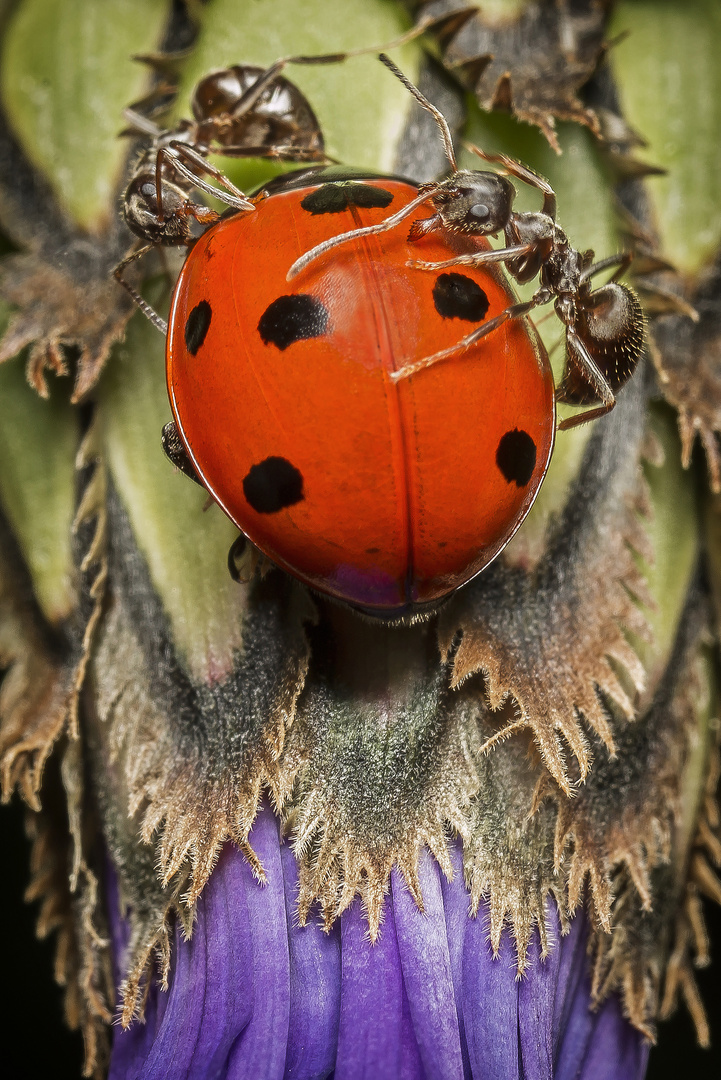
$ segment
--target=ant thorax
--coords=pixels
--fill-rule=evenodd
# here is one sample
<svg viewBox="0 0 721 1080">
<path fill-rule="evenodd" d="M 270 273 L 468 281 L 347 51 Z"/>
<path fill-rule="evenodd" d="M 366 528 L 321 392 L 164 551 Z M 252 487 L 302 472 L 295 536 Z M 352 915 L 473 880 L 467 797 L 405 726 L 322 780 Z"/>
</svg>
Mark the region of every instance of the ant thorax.
<svg viewBox="0 0 721 1080">
<path fill-rule="evenodd" d="M 578 297 L 582 288 L 583 274 L 592 263 L 593 252 L 580 252 L 571 246 L 566 235 L 559 226 L 554 225 L 552 243 L 549 253 L 542 263 L 540 277 L 541 285 L 547 287 L 557 297 Z"/>
<path fill-rule="evenodd" d="M 507 270 L 519 284 L 525 284 L 541 273 L 541 285 L 552 285 L 544 280 L 543 271 L 548 261 L 552 258 L 561 237 L 567 243 L 566 236 L 550 215 L 541 212 L 532 213 L 513 213 L 504 231 L 505 241 L 508 247 L 524 247 L 528 249 L 527 254 L 506 261 Z"/>
</svg>

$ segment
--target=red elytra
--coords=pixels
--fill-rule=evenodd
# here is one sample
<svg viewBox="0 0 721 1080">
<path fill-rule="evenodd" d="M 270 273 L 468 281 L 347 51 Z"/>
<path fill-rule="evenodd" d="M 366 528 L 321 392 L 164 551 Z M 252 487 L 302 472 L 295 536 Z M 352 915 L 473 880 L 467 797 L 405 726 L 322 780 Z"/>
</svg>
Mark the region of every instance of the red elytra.
<svg viewBox="0 0 721 1080">
<path fill-rule="evenodd" d="M 271 560 L 313 588 L 378 616 L 393 618 L 428 610 L 483 570 L 509 542 L 530 509 L 549 465 L 555 434 L 554 382 L 544 347 L 527 319 L 511 320 L 459 355 L 393 383 L 389 373 L 455 344 L 474 327 L 502 312 L 515 298 L 502 270 L 463 268 L 451 273 L 428 273 L 407 267 L 410 259 L 442 260 L 490 246 L 484 238 L 433 233 L 412 244 L 406 239 L 413 220 L 429 216 L 424 205 L 395 230 L 349 242 L 319 258 L 289 285 L 285 276 L 296 258 L 327 237 L 384 220 L 418 196 L 415 185 L 393 178 L 326 179 L 322 176 L 290 178 L 252 213 L 229 215 L 207 230 L 190 250 L 175 288 L 167 338 L 167 383 L 176 425 L 185 448 L 204 485 L 235 524 Z"/>
</svg>

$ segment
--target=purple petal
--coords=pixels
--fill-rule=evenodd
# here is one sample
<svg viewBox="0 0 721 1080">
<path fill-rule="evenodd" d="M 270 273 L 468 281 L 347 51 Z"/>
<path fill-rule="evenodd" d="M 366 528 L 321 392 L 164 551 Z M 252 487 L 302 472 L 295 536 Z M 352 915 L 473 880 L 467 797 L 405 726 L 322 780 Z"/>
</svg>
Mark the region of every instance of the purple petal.
<svg viewBox="0 0 721 1080">
<path fill-rule="evenodd" d="M 548 929 L 556 942 L 548 958 L 541 960 L 538 932 L 531 939 L 527 975 L 519 981 L 511 935 L 504 931 L 499 957 L 493 957 L 488 938 L 488 907 L 482 903 L 478 918 L 469 918 L 460 844 L 452 845 L 454 880 L 447 883 L 432 857 L 424 851 L 418 865 L 426 913 L 420 914 L 398 871 L 393 873 L 379 942 L 371 946 L 360 901 L 355 901 L 328 935 L 314 921 L 301 928 L 295 921 L 298 872 L 290 848 L 281 847 L 277 820 L 266 806 L 259 815 L 250 838 L 267 872 L 269 885 L 260 887 L 239 851 L 228 844 L 200 900 L 192 939 L 186 942 L 176 933 L 169 993 L 151 989 L 144 1022 L 116 1032 L 109 1080 L 326 1080 L 552 1080 L 642 1080 L 649 1048 L 622 1015 L 618 1000 L 610 998 L 597 1013 L 589 1012 L 590 992 L 586 952 L 588 922 L 581 913 L 562 939 L 555 904 L 547 904 Z M 127 945 L 127 928 L 117 908 L 117 894 L 109 874 L 109 908 L 116 959 L 120 961 Z"/>
<path fill-rule="evenodd" d="M 285 898 L 290 947 L 290 1018 L 284 1076 L 293 1080 L 315 1080 L 329 1076 L 335 1064 L 338 1037 L 341 983 L 340 927 L 336 925 L 327 935 L 316 922 L 310 922 L 304 927 L 298 927 L 296 911 L 298 872 L 296 859 L 287 844 L 280 850 L 285 882 Z"/>
<path fill-rule="evenodd" d="M 252 941 L 251 973 L 253 982 L 252 1017 L 248 1026 L 237 1039 L 230 1054 L 226 1074 L 228 1080 L 283 1080 L 290 1015 L 290 962 L 284 884 L 280 853 L 278 823 L 267 805 L 258 816 L 250 835 L 250 841 L 266 872 L 268 884 L 260 888 L 248 871 L 245 883 L 248 920 L 245 936 Z"/>
<path fill-rule="evenodd" d="M 341 939 L 342 963 L 339 1036 L 334 1080 L 395 1080 L 402 1076 L 406 1080 L 422 1080 L 423 1075 L 408 1004 L 404 1010 L 403 981 L 392 904 L 386 904 L 385 917 L 379 940 L 372 947 L 369 941 L 367 923 L 357 898 L 341 919 Z"/>
<path fill-rule="evenodd" d="M 553 1037 L 553 1021 L 558 982 L 560 959 L 560 927 L 555 905 L 548 903 L 546 919 L 554 945 L 546 959 L 541 959 L 540 939 L 537 931 L 533 934 L 528 950 L 528 972 L 518 984 L 519 1041 L 524 1080 L 551 1080 L 554 1074 L 554 1063 L 555 1049 Z"/>
<path fill-rule="evenodd" d="M 584 1080 L 638 1080 L 645 1075 L 651 1045 L 641 1038 L 638 1033 L 623 1016 L 620 1004 L 615 996 L 605 1001 L 596 1016 L 592 1034 L 582 1063 L 574 1075 L 582 1075 Z M 562 1074 L 559 1068 L 558 1077 L 562 1080 Z M 574 1073 L 567 1073 L 569 1080 Z"/>
<path fill-rule="evenodd" d="M 194 1080 L 218 1075 L 238 1034 L 249 1022 L 252 1010 L 252 952 L 249 939 L 242 929 L 248 918 L 245 897 L 246 878 L 250 876 L 248 866 L 235 850 L 225 850 L 198 906 L 197 917 L 191 942 L 184 942 L 176 930 L 174 956 L 170 987 L 167 995 L 154 992 L 149 1002 L 150 1018 L 156 1015 L 154 1040 L 148 1048 L 149 1023 L 145 1025 L 146 1038 L 137 1039 L 135 1024 L 128 1031 L 117 1031 L 109 1080 L 127 1080 L 142 1076 L 143 1080 L 174 1080 L 192 1076 Z"/>
<path fill-rule="evenodd" d="M 609 997 L 595 1013 L 589 1009 L 591 987 L 586 968 L 586 951 L 587 925 L 584 916 L 577 916 L 572 924 L 570 938 L 575 934 L 576 942 L 567 938 L 564 942 L 579 959 L 575 966 L 575 978 L 568 979 L 565 1006 L 566 1017 L 560 1033 L 559 1049 L 557 1054 L 555 1080 L 641 1080 L 646 1073 L 650 1044 L 624 1017 L 617 996 Z"/>
<path fill-rule="evenodd" d="M 415 1034 L 427 1080 L 463 1080 L 464 1071 L 440 879 L 440 868 L 425 848 L 420 858 L 419 873 L 425 909 L 423 915 L 418 909 L 399 872 L 394 868 L 392 875 L 392 894 L 400 958 Z"/>
<path fill-rule="evenodd" d="M 503 934 L 499 956 L 494 960 L 491 949 L 485 907 L 481 907 L 481 913 L 474 919 L 469 919 L 464 936 L 461 995 L 464 1025 L 472 1076 L 489 1080 L 515 1080 L 519 1077 L 518 998 L 515 952 L 508 932 Z"/>
</svg>

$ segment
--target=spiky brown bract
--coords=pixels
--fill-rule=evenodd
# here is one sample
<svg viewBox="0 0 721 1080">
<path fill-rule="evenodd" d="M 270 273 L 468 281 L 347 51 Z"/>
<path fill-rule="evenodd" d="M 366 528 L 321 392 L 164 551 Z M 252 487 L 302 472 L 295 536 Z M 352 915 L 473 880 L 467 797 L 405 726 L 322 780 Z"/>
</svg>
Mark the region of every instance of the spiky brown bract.
<svg viewBox="0 0 721 1080">
<path fill-rule="evenodd" d="M 0 697 L 0 773 L 3 801 L 7 801 L 15 787 L 34 811 L 41 808 L 37 797 L 45 764 L 60 735 L 67 731 L 72 739 L 78 739 L 78 702 L 105 582 L 103 494 L 102 474 L 96 469 L 92 433 L 88 434 L 78 453 L 77 466 L 83 471 L 79 483 L 81 493 L 74 523 L 74 550 L 77 588 L 73 613 L 60 625 L 51 628 L 44 621 L 33 592 L 33 585 L 5 521 L 0 524 L 1 572 L 0 662 L 7 672 Z"/>
<path fill-rule="evenodd" d="M 593 940 L 594 961 L 593 995 L 600 1002 L 613 988 L 621 991 L 627 1012 L 634 1025 L 652 1036 L 673 928 L 673 912 L 678 909 L 684 888 L 683 866 L 689 858 L 685 833 L 688 812 L 683 787 L 684 770 L 699 743 L 708 745 L 713 733 L 699 719 L 708 714 L 707 660 L 709 608 L 692 592 L 679 630 L 672 660 L 646 711 L 635 722 L 618 728 L 616 758 L 601 758 L 573 803 L 556 794 L 558 813 L 555 841 L 555 866 L 564 866 L 569 882 L 569 902 L 573 908 L 582 901 L 581 883 L 588 873 L 591 898 L 599 918 L 609 932 L 597 934 Z"/>
<path fill-rule="evenodd" d="M 514 940 L 519 974 L 526 969 L 528 948 L 534 928 L 538 927 L 542 956 L 554 945 L 547 935 L 545 909 L 546 900 L 553 896 L 558 906 L 561 925 L 566 926 L 567 901 L 565 876 L 556 874 L 553 863 L 554 808 L 544 804 L 533 814 L 534 792 L 539 780 L 539 761 L 526 738 L 517 736 L 499 744 L 479 762 L 479 787 L 468 809 L 466 827 L 468 838 L 464 844 L 464 873 L 470 892 L 470 913 L 476 918 L 482 897 L 489 901 L 489 938 L 495 954 L 500 949 L 502 931 L 509 930 Z M 487 739 L 495 728 L 495 717 L 486 709 L 479 725 Z"/>
<path fill-rule="evenodd" d="M 113 584 L 99 631 L 92 676 L 94 706 L 87 732 L 98 764 L 108 776 L 100 797 L 107 841 L 119 872 L 121 897 L 144 896 L 133 851 L 138 831 L 145 846 L 160 838 L 155 857 L 159 883 L 152 873 L 143 874 L 152 902 L 139 912 L 134 902 L 131 973 L 126 985 L 125 1023 L 135 1012 L 143 969 L 157 941 L 167 942 L 167 915 L 181 902 L 191 909 L 213 868 L 223 842 L 232 839 L 244 849 L 261 881 L 264 871 L 246 842 L 265 783 L 278 805 L 288 796 L 288 783 L 277 764 L 307 667 L 308 647 L 303 624 L 314 619 L 314 608 L 303 590 L 274 574 L 273 587 L 260 582 L 249 597 L 242 626 L 243 645 L 229 678 L 201 685 L 191 678 L 174 652 L 167 621 L 117 495 L 110 493 L 111 541 L 109 559 Z M 168 954 L 164 948 L 163 977 L 167 975 Z M 152 845 L 145 849 L 152 864 Z"/>
<path fill-rule="evenodd" d="M 583 102 L 577 93 L 594 71 L 605 51 L 604 31 L 611 5 L 610 0 L 589 0 L 573 6 L 531 2 L 498 17 L 486 12 L 483 5 L 468 5 L 470 17 L 439 38 L 444 64 L 454 71 L 485 109 L 512 113 L 520 119 L 538 126 L 554 149 L 561 153 L 554 124 L 558 120 L 571 120 L 584 125 L 599 135 L 600 125 L 596 113 Z M 459 10 L 459 5 L 452 0 L 431 0 L 412 5 L 417 20 Z"/>
<path fill-rule="evenodd" d="M 52 631 L 42 623 L 26 571 L 5 529 L 1 564 L 5 576 L 2 612 L 3 664 L 9 668 L 0 698 L 0 762 L 3 800 L 7 800 L 15 786 L 32 809 L 29 828 L 34 838 L 30 895 L 43 901 L 39 930 L 42 934 L 55 925 L 59 926 L 57 979 L 68 987 L 66 1010 L 71 1025 L 81 1027 L 85 1038 L 87 1075 L 102 1074 L 112 989 L 107 942 L 97 928 L 99 898 L 97 876 L 85 856 L 92 841 L 92 817 L 84 786 L 84 765 L 79 740 L 78 711 L 89 655 L 104 593 L 106 570 L 105 556 L 104 475 L 97 462 L 92 428 L 79 448 L 77 459 L 79 497 L 74 526 L 74 548 L 77 588 L 76 605 L 71 617 Z M 57 757 L 46 780 L 44 767 L 54 749 Z"/>
<path fill-rule="evenodd" d="M 441 614 L 440 637 L 443 654 L 452 656 L 452 685 L 457 686 L 474 674 L 484 675 L 490 709 L 498 709 L 510 694 L 519 708 L 513 724 L 531 728 L 546 766 L 568 796 L 588 774 L 591 758 L 587 735 L 589 729 L 601 737 L 609 753 L 614 751 L 614 736 L 598 690 L 615 700 L 628 720 L 634 717 L 634 703 L 629 694 L 643 689 L 644 670 L 626 635 L 648 632 L 637 598 L 644 595 L 643 579 L 632 553 L 649 550 L 639 511 L 644 507 L 645 490 L 640 468 L 640 454 L 645 425 L 643 418 L 643 380 L 641 375 L 608 422 L 595 432 L 563 515 L 556 521 L 539 565 L 523 570 L 497 562 L 477 584 L 457 595 Z"/>
<path fill-rule="evenodd" d="M 677 409 L 684 467 L 688 467 L 695 442 L 699 439 L 707 458 L 712 491 L 721 492 L 721 453 L 718 446 L 721 433 L 721 265 L 716 263 L 703 272 L 698 282 L 686 287 L 686 298 L 697 313 L 697 322 L 680 314 L 665 314 L 654 322 L 652 355 L 658 371 L 660 385 L 667 400 Z"/>
<path fill-rule="evenodd" d="M 32 843 L 30 867 L 31 878 L 25 895 L 28 901 L 40 901 L 37 933 L 40 938 L 52 932 L 56 933 L 55 979 L 65 990 L 65 1016 L 70 1027 L 82 1029 L 85 1046 L 85 1075 L 100 1078 L 105 1075 L 108 1052 L 108 1033 L 114 990 L 107 934 L 100 902 L 98 879 L 83 858 L 72 888 L 67 869 L 73 863 L 73 839 L 70 834 L 66 802 L 69 788 L 72 796 L 74 777 L 67 761 L 61 778 L 57 756 L 48 764 L 41 792 L 43 811 L 28 814 L 28 833 Z"/>
<path fill-rule="evenodd" d="M 28 345 L 27 374 L 29 383 L 43 396 L 47 396 L 46 369 L 62 375 L 68 372 L 67 347 L 76 350 L 75 401 L 80 401 L 93 388 L 113 343 L 121 338 L 133 305 L 109 277 L 127 242 L 115 222 L 106 234 L 92 238 L 75 226 L 56 201 L 49 186 L 31 169 L 0 111 L 0 214 L 5 231 L 21 250 L 3 259 L 2 294 L 16 309 L 0 346 L 0 362 L 10 359 Z"/>
<path fill-rule="evenodd" d="M 301 867 L 300 912 L 303 921 L 318 898 L 327 926 L 361 893 L 368 917 L 371 940 L 376 938 L 382 917 L 382 904 L 393 864 L 397 862 L 415 899 L 423 906 L 417 874 L 420 848 L 426 843 L 447 875 L 452 874 L 445 830 L 466 832 L 462 810 L 478 785 L 477 759 L 480 744 L 476 721 L 478 702 L 474 692 L 455 693 L 448 688 L 446 672 L 439 662 L 434 625 L 430 624 L 404 629 L 372 626 L 349 614 L 328 608 L 324 637 L 316 636 L 320 663 L 309 677 L 281 765 L 299 778 L 286 814 Z"/>
</svg>

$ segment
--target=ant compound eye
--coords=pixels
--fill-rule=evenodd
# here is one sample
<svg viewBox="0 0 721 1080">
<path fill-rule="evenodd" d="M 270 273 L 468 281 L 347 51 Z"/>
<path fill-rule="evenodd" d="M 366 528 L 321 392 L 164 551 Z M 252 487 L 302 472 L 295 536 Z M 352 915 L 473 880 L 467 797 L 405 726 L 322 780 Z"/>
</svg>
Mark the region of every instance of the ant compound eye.
<svg viewBox="0 0 721 1080">
<path fill-rule="evenodd" d="M 470 207 L 469 214 L 480 221 L 484 221 L 487 220 L 490 214 L 490 208 L 485 204 L 479 203 Z"/>
</svg>

